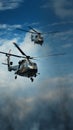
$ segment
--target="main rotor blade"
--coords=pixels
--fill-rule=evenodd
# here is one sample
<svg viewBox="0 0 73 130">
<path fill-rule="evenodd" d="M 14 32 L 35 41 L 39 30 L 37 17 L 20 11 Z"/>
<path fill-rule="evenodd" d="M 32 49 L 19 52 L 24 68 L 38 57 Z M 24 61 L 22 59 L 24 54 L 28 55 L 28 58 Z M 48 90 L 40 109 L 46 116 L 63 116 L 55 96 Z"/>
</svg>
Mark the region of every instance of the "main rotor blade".
<svg viewBox="0 0 73 130">
<path fill-rule="evenodd" d="M 10 55 L 8 56 L 12 56 L 20 58 L 26 58 L 26 57 L 13 54 L 9 53 L 1 52 L 0 50 L 0 53 L 7 55 L 6 56 Z"/>
<path fill-rule="evenodd" d="M 18 50 L 23 54 L 21 55 L 25 55 L 27 58 L 27 56 L 21 49 L 14 41 L 13 43 Z"/>
<path fill-rule="evenodd" d="M 37 31 L 30 26 L 28 26 L 28 27 L 38 34 L 42 34 L 41 33 Z"/>
<path fill-rule="evenodd" d="M 42 32 L 39 34 L 43 35 L 48 34 L 46 35 L 54 34 L 62 33 L 59 31 L 51 31 L 47 32 Z"/>
<path fill-rule="evenodd" d="M 51 32 L 42 33 L 45 34 L 55 34 L 60 33 L 62 32 L 56 31 L 49 31 Z"/>
<path fill-rule="evenodd" d="M 65 55 L 67 53 L 59 53 L 51 54 L 43 56 L 33 57 L 28 56 L 26 57 L 27 56 L 22 56 L 13 54 L 0 51 L 0 53 L 5 54 L 7 56 L 11 56 L 19 58 L 27 58 L 29 62 L 29 59 L 31 59 L 35 60 L 39 58 L 43 58 L 51 56 L 56 56 Z"/>
<path fill-rule="evenodd" d="M 56 54 L 51 54 L 43 56 L 45 55 L 42 56 L 34 57 L 32 58 L 42 58 L 52 56 L 56 56 L 65 55 L 67 53 L 54 53 Z"/>
<path fill-rule="evenodd" d="M 34 29 L 30 26 L 28 27 L 31 29 L 36 33 L 39 34 L 53 34 L 60 33 L 60 31 L 55 31 L 43 32 L 39 32 Z"/>
<path fill-rule="evenodd" d="M 21 49 L 14 41 L 13 43 L 16 47 L 22 54 L 23 55 L 27 58 L 27 60 L 31 59 L 35 59 L 34 58 L 26 55 Z"/>
<path fill-rule="evenodd" d="M 29 26 L 29 28 L 33 30 L 34 32 L 23 29 L 19 28 L 15 28 L 18 30 L 28 32 L 32 34 L 37 34 L 35 33 L 39 34 L 43 34 L 41 35 L 46 34 L 53 34 L 62 33 L 58 31 L 54 31 L 44 32 L 45 33 L 41 32 L 41 33 L 36 31 L 36 30 Z"/>
<path fill-rule="evenodd" d="M 15 28 L 21 31 L 23 31 L 28 32 L 33 34 L 35 32 L 33 32 L 26 30 L 19 28 Z"/>
</svg>

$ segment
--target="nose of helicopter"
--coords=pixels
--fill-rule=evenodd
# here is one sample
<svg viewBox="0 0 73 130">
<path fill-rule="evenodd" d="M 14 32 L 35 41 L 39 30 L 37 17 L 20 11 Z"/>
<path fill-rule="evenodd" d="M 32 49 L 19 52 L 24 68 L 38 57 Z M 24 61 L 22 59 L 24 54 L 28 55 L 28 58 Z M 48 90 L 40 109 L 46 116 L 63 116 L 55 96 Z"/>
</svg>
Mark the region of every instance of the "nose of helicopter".
<svg viewBox="0 0 73 130">
<path fill-rule="evenodd" d="M 29 65 L 30 70 L 31 69 L 33 69 L 37 70 L 37 64 L 35 63 L 33 63 Z"/>
<path fill-rule="evenodd" d="M 37 69 L 37 64 L 35 63 L 33 63 L 33 69 Z"/>
<path fill-rule="evenodd" d="M 29 72 L 28 76 L 31 77 L 32 76 L 36 77 L 38 71 L 37 64 L 35 63 L 31 64 L 29 66 Z"/>
</svg>

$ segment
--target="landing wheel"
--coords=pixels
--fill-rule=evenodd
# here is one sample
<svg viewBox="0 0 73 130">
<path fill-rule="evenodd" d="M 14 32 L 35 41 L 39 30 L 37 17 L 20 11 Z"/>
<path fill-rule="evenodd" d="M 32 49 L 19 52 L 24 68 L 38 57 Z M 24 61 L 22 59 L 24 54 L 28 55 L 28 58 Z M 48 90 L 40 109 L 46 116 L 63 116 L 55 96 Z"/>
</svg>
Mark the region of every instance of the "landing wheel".
<svg viewBox="0 0 73 130">
<path fill-rule="evenodd" d="M 30 78 L 33 83 L 34 79 L 32 78 Z"/>
<path fill-rule="evenodd" d="M 17 79 L 17 75 L 16 74 L 15 79 Z"/>
<path fill-rule="evenodd" d="M 33 76 L 36 77 L 36 74 Z"/>
</svg>

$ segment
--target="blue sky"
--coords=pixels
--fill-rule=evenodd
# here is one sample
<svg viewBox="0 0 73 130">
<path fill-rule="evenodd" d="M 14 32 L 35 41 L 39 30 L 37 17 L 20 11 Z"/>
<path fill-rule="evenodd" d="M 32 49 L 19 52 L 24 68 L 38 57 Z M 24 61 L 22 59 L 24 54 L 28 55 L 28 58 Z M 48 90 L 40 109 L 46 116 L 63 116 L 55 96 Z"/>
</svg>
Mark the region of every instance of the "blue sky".
<svg viewBox="0 0 73 130">
<path fill-rule="evenodd" d="M 69 97 L 72 101 L 73 99 L 73 5 L 73 1 L 71 0 L 38 0 L 29 0 L 31 1 L 25 0 L 0 0 L 0 51 L 8 52 L 11 48 L 11 52 L 15 54 L 20 54 L 20 52 L 16 49 L 12 43 L 12 42 L 16 42 L 23 50 L 27 55 L 34 56 L 41 56 L 56 53 L 61 53 L 65 52 L 67 54 L 63 56 L 50 57 L 38 59 L 34 62 L 36 62 L 38 66 L 38 70 L 40 74 L 35 78 L 33 83 L 27 78 L 18 76 L 17 80 L 14 79 L 14 73 L 9 73 L 6 66 L 3 66 L 1 63 L 5 61 L 5 56 L 1 54 L 0 59 L 0 98 L 0 103 L 1 109 L 3 116 L 8 117 L 8 119 L 11 113 L 11 120 L 15 119 L 12 125 L 16 127 L 14 128 L 19 130 L 21 125 L 22 127 L 24 123 L 30 124 L 28 120 L 27 119 L 28 116 L 32 115 L 32 117 L 36 117 L 35 118 L 34 122 L 32 119 L 32 128 L 29 124 L 29 128 L 31 130 L 40 130 L 39 124 L 40 125 L 39 119 L 40 120 L 43 118 L 48 121 L 49 120 L 43 113 L 43 111 L 47 112 L 46 111 L 48 104 L 55 103 L 56 101 L 58 106 L 58 100 L 62 98 L 63 90 L 70 92 Z M 34 45 L 30 38 L 30 34 L 25 32 L 21 32 L 15 28 L 20 27 L 26 30 L 29 30 L 28 25 L 29 27 L 29 25 L 35 29 L 43 33 L 44 39 L 44 43 L 42 47 L 38 45 Z M 49 34 L 44 35 L 45 32 L 49 32 L 50 31 L 59 31 L 59 33 L 53 35 Z M 10 59 L 15 63 L 13 64 L 17 64 L 19 59 L 10 57 L 12 58 Z M 15 117 L 12 114 L 15 114 L 15 110 L 14 106 L 18 110 Z M 36 116 L 36 112 L 38 115 L 40 111 L 41 114 L 39 118 Z M 15 122 L 20 124 L 20 126 L 17 125 L 15 126 Z M 45 127 L 45 130 L 49 129 L 48 124 L 46 129 Z M 35 112 L 35 116 L 31 113 Z M 26 126 L 26 130 L 28 129 L 26 125 L 23 128 Z M 3 107 L 5 104 L 5 110 Z M 45 103 L 45 108 L 44 105 L 44 101 Z M 50 130 L 54 128 L 49 127 L 51 128 Z M 25 112 L 24 110 L 25 107 Z M 38 110 L 39 112 L 36 111 Z"/>
</svg>

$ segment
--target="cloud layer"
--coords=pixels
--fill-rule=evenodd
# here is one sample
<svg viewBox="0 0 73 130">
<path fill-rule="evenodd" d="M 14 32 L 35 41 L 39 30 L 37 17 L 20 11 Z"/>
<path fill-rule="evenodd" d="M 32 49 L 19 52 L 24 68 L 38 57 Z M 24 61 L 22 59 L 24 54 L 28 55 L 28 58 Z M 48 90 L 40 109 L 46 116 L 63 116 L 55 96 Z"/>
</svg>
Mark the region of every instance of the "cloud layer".
<svg viewBox="0 0 73 130">
<path fill-rule="evenodd" d="M 9 0 L 2 0 L 4 1 L 0 0 L 0 11 L 9 10 L 17 8 L 22 4 L 23 0 L 13 0 L 7 1 Z"/>
<path fill-rule="evenodd" d="M 41 85 L 41 86 L 37 84 L 37 87 L 35 87 L 35 84 L 32 88 L 31 86 L 28 88 L 24 89 L 21 87 L 19 88 L 15 91 L 9 91 L 8 88 L 0 88 L 0 129 L 3 130 L 24 130 L 42 130 L 46 129 L 45 130 L 51 129 L 50 130 L 54 129 L 57 130 L 68 128 L 73 128 L 72 123 L 71 123 L 73 119 L 73 104 L 72 106 L 73 98 L 73 90 L 71 85 L 70 84 L 73 78 L 71 74 L 68 78 L 70 78 L 71 80 L 70 82 L 66 77 L 64 78 L 49 79 L 47 82 L 42 81 L 44 82 Z"/>
</svg>

